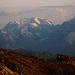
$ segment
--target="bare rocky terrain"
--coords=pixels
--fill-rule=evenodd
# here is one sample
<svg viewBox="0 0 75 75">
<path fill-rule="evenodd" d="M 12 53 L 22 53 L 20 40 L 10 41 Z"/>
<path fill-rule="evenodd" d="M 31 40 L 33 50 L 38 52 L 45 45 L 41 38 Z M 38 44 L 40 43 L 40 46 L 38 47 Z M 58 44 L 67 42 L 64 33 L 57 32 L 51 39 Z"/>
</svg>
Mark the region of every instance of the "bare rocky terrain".
<svg viewBox="0 0 75 75">
<path fill-rule="evenodd" d="M 35 57 L 25 55 L 20 53 L 12 52 L 7 51 L 0 48 L 0 75 L 75 75 L 75 58 L 73 57 L 69 57 L 61 55 L 57 55 L 57 60 L 56 61 L 44 59 L 42 59 Z"/>
</svg>

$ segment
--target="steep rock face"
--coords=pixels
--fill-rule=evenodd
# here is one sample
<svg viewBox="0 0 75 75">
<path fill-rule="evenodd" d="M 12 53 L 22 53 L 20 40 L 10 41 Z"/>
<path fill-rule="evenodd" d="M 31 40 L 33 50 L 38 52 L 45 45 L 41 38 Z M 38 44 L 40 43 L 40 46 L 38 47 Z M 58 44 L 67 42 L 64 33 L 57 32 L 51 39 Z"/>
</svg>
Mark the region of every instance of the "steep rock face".
<svg viewBox="0 0 75 75">
<path fill-rule="evenodd" d="M 75 58 L 62 55 L 57 55 L 57 61 L 60 61 L 62 63 L 71 64 L 75 66 Z"/>
<path fill-rule="evenodd" d="M 36 75 L 34 74 L 39 75 L 74 75 L 75 73 L 75 66 L 74 66 L 70 64 L 62 63 L 58 61 L 54 61 L 43 59 L 32 57 L 22 54 L 13 52 L 6 51 L 0 48 L 0 75 L 4 75 L 2 74 L 9 75 Z"/>
<path fill-rule="evenodd" d="M 69 44 L 72 45 L 75 43 L 75 32 L 72 32 L 67 36 Z"/>
</svg>

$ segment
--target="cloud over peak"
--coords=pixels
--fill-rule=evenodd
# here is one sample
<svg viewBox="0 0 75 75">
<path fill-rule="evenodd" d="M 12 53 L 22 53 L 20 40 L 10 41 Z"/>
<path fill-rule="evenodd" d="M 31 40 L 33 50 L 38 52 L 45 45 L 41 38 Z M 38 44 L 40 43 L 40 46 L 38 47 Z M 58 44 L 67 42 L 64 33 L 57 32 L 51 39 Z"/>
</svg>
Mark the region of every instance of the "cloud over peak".
<svg viewBox="0 0 75 75">
<path fill-rule="evenodd" d="M 73 7 L 70 5 L 66 5 L 68 6 L 40 6 L 43 8 L 64 8 Z"/>
</svg>

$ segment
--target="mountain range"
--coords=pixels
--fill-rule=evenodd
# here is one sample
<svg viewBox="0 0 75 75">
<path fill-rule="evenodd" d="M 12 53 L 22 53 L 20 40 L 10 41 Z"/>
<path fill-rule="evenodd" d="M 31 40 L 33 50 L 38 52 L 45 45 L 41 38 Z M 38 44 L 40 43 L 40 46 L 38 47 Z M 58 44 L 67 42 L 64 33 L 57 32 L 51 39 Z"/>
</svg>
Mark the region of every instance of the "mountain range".
<svg viewBox="0 0 75 75">
<path fill-rule="evenodd" d="M 0 30 L 0 47 L 8 49 L 20 49 L 18 48 L 33 50 L 42 51 L 46 51 L 51 52 L 57 54 L 63 54 L 70 55 L 74 56 L 75 54 L 75 17 L 68 21 L 63 22 L 63 24 L 62 25 L 58 25 L 54 26 L 53 23 L 48 20 L 44 19 L 45 18 L 33 17 L 34 18 L 27 17 L 29 18 L 24 18 L 19 21 L 11 22 L 8 23 L 4 28 Z"/>
</svg>

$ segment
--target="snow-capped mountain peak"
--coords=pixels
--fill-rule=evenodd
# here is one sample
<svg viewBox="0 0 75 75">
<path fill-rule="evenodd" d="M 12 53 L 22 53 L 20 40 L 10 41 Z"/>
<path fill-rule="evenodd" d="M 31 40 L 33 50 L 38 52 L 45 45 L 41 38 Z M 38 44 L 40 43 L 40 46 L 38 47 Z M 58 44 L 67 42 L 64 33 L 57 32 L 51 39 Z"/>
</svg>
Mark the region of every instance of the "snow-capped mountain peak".
<svg viewBox="0 0 75 75">
<path fill-rule="evenodd" d="M 51 26 L 52 24 L 50 21 L 46 20 Z"/>
<path fill-rule="evenodd" d="M 49 21 L 43 18 L 37 17 L 32 17 L 34 18 L 26 17 L 28 18 L 24 18 L 19 21 L 10 22 L 2 29 L 2 33 L 7 33 L 5 32 L 10 33 L 8 32 L 13 33 L 11 32 L 16 33 L 22 33 L 20 34 L 27 36 L 25 35 L 29 36 L 27 35 L 31 36 L 32 34 L 36 35 L 40 34 L 38 35 L 41 35 L 39 32 L 43 30 L 47 32 L 49 32 L 51 27 L 53 27 L 51 25 L 53 24 Z M 36 34 L 37 33 L 39 34 Z"/>
<path fill-rule="evenodd" d="M 43 18 L 37 17 L 32 17 L 34 18 L 26 17 L 28 18 L 24 18 L 19 21 L 19 22 L 28 23 L 35 23 L 39 25 L 43 24 L 47 24 L 51 25 L 53 24 L 49 21 Z"/>
<path fill-rule="evenodd" d="M 36 16 L 34 19 L 39 25 L 40 23 L 40 22 Z"/>
<path fill-rule="evenodd" d="M 13 22 L 16 24 L 16 23 L 19 24 L 21 23 L 17 21 Z"/>
<path fill-rule="evenodd" d="M 19 21 L 19 22 L 28 23 L 31 21 L 31 18 L 27 17 L 29 18 L 24 18 Z"/>
<path fill-rule="evenodd" d="M 31 26 L 37 27 L 39 25 L 35 23 L 31 23 L 30 22 Z"/>
<path fill-rule="evenodd" d="M 16 21 L 12 22 L 11 20 L 8 24 L 20 24 L 22 22 Z"/>
</svg>

